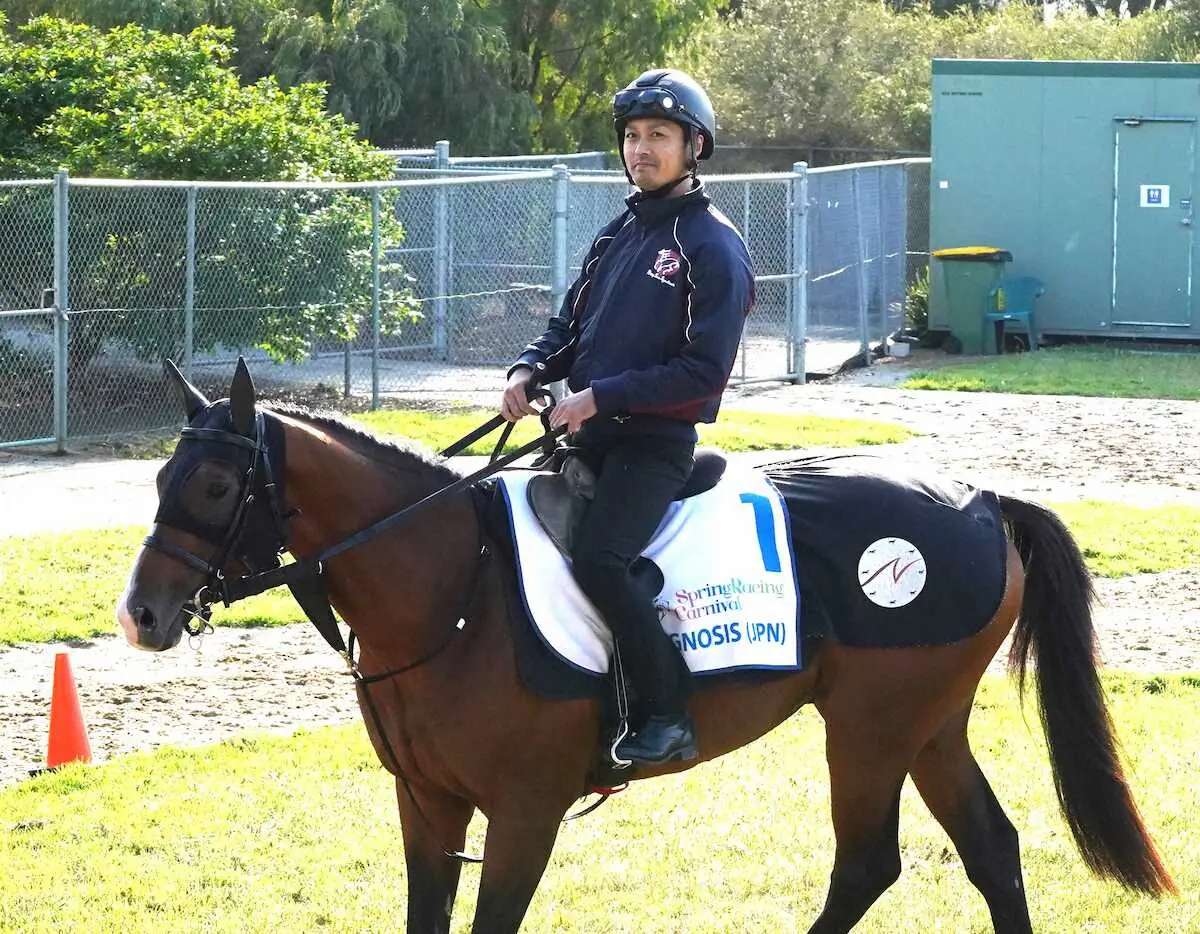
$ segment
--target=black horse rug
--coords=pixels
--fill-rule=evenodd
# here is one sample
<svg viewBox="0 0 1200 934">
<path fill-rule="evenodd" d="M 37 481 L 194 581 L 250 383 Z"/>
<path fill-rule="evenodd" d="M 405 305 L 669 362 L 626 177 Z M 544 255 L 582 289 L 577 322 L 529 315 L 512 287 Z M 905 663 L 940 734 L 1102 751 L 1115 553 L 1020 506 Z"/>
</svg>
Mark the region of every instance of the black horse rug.
<svg viewBox="0 0 1200 934">
<path fill-rule="evenodd" d="M 871 455 L 853 453 L 810 457 L 766 466 L 760 470 L 783 498 L 790 529 L 795 578 L 799 589 L 799 629 L 805 658 L 821 639 L 859 647 L 897 647 L 951 643 L 976 633 L 992 618 L 1004 593 L 1007 545 L 996 495 L 965 483 L 922 472 L 909 465 Z M 514 634 L 521 677 L 536 692 L 559 697 L 601 696 L 606 679 L 565 662 L 543 640 L 528 617 L 513 560 L 513 546 L 504 495 L 495 494 L 487 511 L 489 535 L 500 545 L 510 566 L 509 616 L 517 621 Z M 729 677 L 772 677 L 772 672 L 739 671 Z"/>
</svg>

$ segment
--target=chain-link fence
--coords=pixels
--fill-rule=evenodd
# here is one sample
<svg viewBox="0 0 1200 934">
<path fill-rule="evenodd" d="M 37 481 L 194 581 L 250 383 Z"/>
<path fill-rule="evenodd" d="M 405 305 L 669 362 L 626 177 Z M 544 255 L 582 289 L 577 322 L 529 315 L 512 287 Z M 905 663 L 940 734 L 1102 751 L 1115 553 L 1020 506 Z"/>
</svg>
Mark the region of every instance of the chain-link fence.
<svg viewBox="0 0 1200 934">
<path fill-rule="evenodd" d="M 55 245 L 57 193 L 55 182 L 47 181 L 0 182 L 0 444 L 43 443 L 56 439 L 56 403 L 60 397 L 55 385 L 56 346 L 60 322 L 55 315 L 54 286 L 57 274 Z"/>
<path fill-rule="evenodd" d="M 806 337 L 811 350 L 807 369 L 819 369 L 861 353 L 866 363 L 874 346 L 903 327 L 907 287 L 928 263 L 928 160 L 902 160 L 853 166 L 813 169 L 806 172 L 809 208 L 807 223 L 808 258 Z"/>
<path fill-rule="evenodd" d="M 500 392 L 507 366 L 559 305 L 597 230 L 622 210 L 629 187 L 621 174 L 553 168 L 489 171 L 451 166 L 441 146 L 424 166 L 399 167 L 395 181 L 353 184 L 140 182 L 67 178 L 0 184 L 0 446 L 53 443 L 175 424 L 179 414 L 161 372 L 162 357 L 174 358 L 202 389 L 223 396 L 233 360 L 245 354 L 262 391 L 302 398 L 331 391 L 378 401 L 383 393 L 454 399 L 475 391 Z M 925 261 L 927 162 L 914 161 L 768 174 L 705 178 L 712 200 L 743 233 L 755 262 L 757 299 L 734 370 L 733 381 L 797 380 L 866 350 L 900 327 L 906 285 Z"/>
</svg>

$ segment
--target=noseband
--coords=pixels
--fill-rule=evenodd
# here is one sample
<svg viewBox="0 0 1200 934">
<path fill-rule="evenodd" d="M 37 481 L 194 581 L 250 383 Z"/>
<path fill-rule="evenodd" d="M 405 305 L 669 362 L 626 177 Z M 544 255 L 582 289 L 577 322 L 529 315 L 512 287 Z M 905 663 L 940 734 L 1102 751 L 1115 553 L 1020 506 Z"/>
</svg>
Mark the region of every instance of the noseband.
<svg viewBox="0 0 1200 934">
<path fill-rule="evenodd" d="M 241 496 L 232 519 L 211 558 L 206 559 L 162 537 L 158 526 L 170 524 L 156 520 L 156 528 L 144 540 L 144 546 L 176 560 L 203 575 L 206 580 L 183 608 L 190 618 L 199 620 L 198 624 L 184 623 L 185 631 L 194 636 L 211 629 L 212 606 L 219 600 L 227 607 L 236 599 L 222 570 L 242 537 L 256 495 L 255 488 L 260 475 L 273 522 L 271 569 L 278 568 L 287 540 L 286 519 L 284 515 L 266 436 L 263 413 L 257 412 L 255 416 L 255 436 L 251 439 L 232 430 L 184 427 L 179 441 L 213 442 L 231 445 L 251 451 L 251 461 L 241 483 Z M 254 566 L 255 562 L 246 555 L 234 555 L 251 574 L 264 570 Z M 204 537 L 195 530 L 179 529 Z"/>
</svg>

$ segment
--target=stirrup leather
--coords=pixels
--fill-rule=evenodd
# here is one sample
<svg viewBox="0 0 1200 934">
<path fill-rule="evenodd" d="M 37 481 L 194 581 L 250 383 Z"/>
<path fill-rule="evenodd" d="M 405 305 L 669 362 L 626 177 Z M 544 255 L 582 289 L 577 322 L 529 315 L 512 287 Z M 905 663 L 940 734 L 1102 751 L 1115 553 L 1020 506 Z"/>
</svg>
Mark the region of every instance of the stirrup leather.
<svg viewBox="0 0 1200 934">
<path fill-rule="evenodd" d="M 527 498 L 536 518 L 561 553 L 570 559 L 578 525 L 595 493 L 595 473 L 577 456 L 571 455 L 564 458 L 560 472 L 533 477 L 526 486 Z"/>
</svg>

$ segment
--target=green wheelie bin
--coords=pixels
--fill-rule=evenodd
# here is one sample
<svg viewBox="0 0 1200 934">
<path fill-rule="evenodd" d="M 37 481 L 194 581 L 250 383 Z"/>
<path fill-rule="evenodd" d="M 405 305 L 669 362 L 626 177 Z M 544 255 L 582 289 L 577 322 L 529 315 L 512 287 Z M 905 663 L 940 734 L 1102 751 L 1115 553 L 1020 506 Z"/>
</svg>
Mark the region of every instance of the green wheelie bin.
<svg viewBox="0 0 1200 934">
<path fill-rule="evenodd" d="M 939 262 L 941 277 L 940 308 L 931 316 L 930 325 L 935 328 L 947 328 L 956 342 L 953 346 L 968 354 L 982 354 L 985 350 L 985 316 L 988 293 L 999 282 L 1006 264 L 1012 261 L 1012 254 L 1004 249 L 988 246 L 967 246 L 934 250 L 930 255 Z"/>
</svg>

